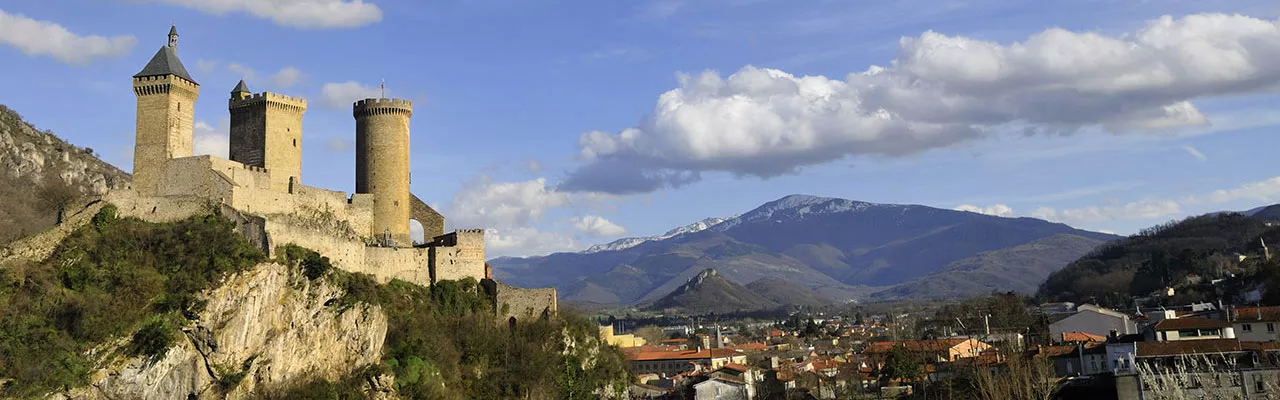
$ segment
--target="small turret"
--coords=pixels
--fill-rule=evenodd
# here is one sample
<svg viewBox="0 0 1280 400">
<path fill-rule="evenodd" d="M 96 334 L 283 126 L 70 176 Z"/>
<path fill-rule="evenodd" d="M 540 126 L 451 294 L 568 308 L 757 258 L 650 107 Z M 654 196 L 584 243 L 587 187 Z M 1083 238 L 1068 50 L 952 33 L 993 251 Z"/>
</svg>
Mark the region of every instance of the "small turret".
<svg viewBox="0 0 1280 400">
<path fill-rule="evenodd" d="M 242 78 L 231 92 L 232 99 L 243 100 L 251 96 L 251 92 L 247 86 L 247 85 Z"/>
<path fill-rule="evenodd" d="M 171 25 L 171 29 L 168 35 L 168 47 L 176 49 L 178 42 L 179 36 L 176 29 L 176 25 Z"/>
</svg>

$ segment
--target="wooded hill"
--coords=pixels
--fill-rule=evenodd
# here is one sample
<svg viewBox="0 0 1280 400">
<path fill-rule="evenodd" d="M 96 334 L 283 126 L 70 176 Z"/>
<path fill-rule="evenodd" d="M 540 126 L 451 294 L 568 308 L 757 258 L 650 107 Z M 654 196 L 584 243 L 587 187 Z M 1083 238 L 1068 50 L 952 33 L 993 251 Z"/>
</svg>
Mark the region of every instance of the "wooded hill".
<svg viewBox="0 0 1280 400">
<path fill-rule="evenodd" d="M 1280 226 L 1270 227 L 1266 219 L 1247 216 L 1239 213 L 1220 213 L 1193 217 L 1149 228 L 1129 237 L 1113 241 L 1098 247 L 1091 252 L 1051 275 L 1040 287 L 1038 296 L 1047 301 L 1097 301 L 1109 304 L 1127 304 L 1130 297 L 1147 295 L 1160 288 L 1187 283 L 1189 275 L 1209 279 L 1224 276 L 1229 272 L 1238 269 L 1239 260 L 1236 254 L 1260 255 L 1263 251 L 1260 241 L 1264 239 L 1269 243 L 1280 243 Z"/>
</svg>

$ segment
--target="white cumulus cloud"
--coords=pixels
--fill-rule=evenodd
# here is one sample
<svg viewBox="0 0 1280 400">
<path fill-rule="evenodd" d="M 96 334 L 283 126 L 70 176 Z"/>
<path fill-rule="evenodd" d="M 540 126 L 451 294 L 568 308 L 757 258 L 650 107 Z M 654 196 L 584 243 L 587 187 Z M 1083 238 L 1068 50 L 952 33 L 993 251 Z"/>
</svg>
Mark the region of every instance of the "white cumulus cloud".
<svg viewBox="0 0 1280 400">
<path fill-rule="evenodd" d="M 1206 195 L 1192 196 L 1183 200 L 1186 202 L 1196 204 L 1219 204 L 1239 200 L 1251 200 L 1263 203 L 1274 203 L 1280 200 L 1280 177 L 1275 177 L 1267 180 L 1248 183 L 1232 189 L 1217 190 Z"/>
<path fill-rule="evenodd" d="M 193 155 L 211 155 L 223 158 L 229 158 L 229 137 L 228 128 L 224 127 L 215 128 L 204 121 L 198 121 L 194 124 L 193 141 Z"/>
<path fill-rule="evenodd" d="M 1015 216 L 1014 210 L 1008 206 L 1003 204 L 997 204 L 986 207 L 965 204 L 956 207 L 955 210 L 959 211 L 963 211 L 989 215 L 1003 217 L 1011 217 Z"/>
<path fill-rule="evenodd" d="M 356 101 L 368 98 L 377 98 L 381 97 L 381 90 L 377 87 L 367 86 L 355 81 L 337 83 L 326 83 L 322 86 L 321 93 L 322 105 L 335 109 L 349 109 L 352 105 Z"/>
<path fill-rule="evenodd" d="M 361 0 L 151 0 L 149 1 L 185 7 L 216 15 L 225 15 L 235 13 L 241 13 L 272 21 L 278 25 L 297 28 L 323 29 L 328 28 L 355 28 L 382 21 L 382 10 L 373 3 Z"/>
<path fill-rule="evenodd" d="M 655 106 L 639 125 L 616 132 L 586 132 L 579 138 L 580 158 L 586 164 L 571 172 L 561 188 L 572 191 L 643 192 L 695 182 L 702 172 L 718 171 L 765 178 L 796 172 L 799 168 L 857 155 L 899 156 L 958 144 L 1012 128 L 1032 134 L 1067 134 L 1083 128 L 1097 128 L 1116 133 L 1141 133 L 1208 124 L 1191 100 L 1276 90 L 1280 81 L 1280 45 L 1280 23 L 1241 15 L 1201 14 L 1179 18 L 1161 17 L 1132 32 L 1114 36 L 1052 28 L 1015 43 L 1006 44 L 932 32 L 900 39 L 897 57 L 885 67 L 875 66 L 843 77 L 797 76 L 780 70 L 747 66 L 725 77 L 714 71 L 679 76 L 679 87 L 660 95 Z"/>
<path fill-rule="evenodd" d="M 486 257 L 521 256 L 559 252 L 575 251 L 580 249 L 580 244 L 569 234 L 559 232 L 545 231 L 530 227 L 514 227 L 510 228 L 492 228 L 485 230 Z"/>
<path fill-rule="evenodd" d="M 602 217 L 593 215 L 578 217 L 572 219 L 573 226 L 579 231 L 592 237 L 600 238 L 615 237 L 621 236 L 626 234 L 626 229 Z"/>
<path fill-rule="evenodd" d="M 1120 220 L 1146 220 L 1171 217 L 1182 214 L 1182 206 L 1178 201 L 1166 199 L 1147 199 L 1138 201 L 1120 204 L 1097 205 L 1059 210 L 1047 207 L 1039 207 L 1030 215 L 1036 218 L 1075 225 Z"/>
<path fill-rule="evenodd" d="M 115 57 L 127 54 L 136 43 L 136 37 L 129 35 L 107 37 L 96 35 L 81 36 L 71 32 L 59 24 L 49 21 L 39 21 L 20 14 L 12 14 L 0 9 L 0 42 L 14 47 L 26 54 L 34 56 L 49 56 L 65 63 L 76 64 L 83 64 L 98 58 Z"/>
<path fill-rule="evenodd" d="M 459 228 L 494 228 L 526 227 L 535 222 L 540 221 L 548 210 L 569 205 L 570 197 L 568 193 L 559 192 L 548 186 L 545 179 L 541 178 L 520 182 L 494 182 L 486 177 L 467 183 L 456 195 L 446 209 L 450 225 Z"/>
<path fill-rule="evenodd" d="M 272 82 L 277 86 L 283 88 L 287 88 L 294 85 L 301 79 L 302 75 L 301 71 L 293 67 L 285 67 L 272 76 Z"/>
</svg>

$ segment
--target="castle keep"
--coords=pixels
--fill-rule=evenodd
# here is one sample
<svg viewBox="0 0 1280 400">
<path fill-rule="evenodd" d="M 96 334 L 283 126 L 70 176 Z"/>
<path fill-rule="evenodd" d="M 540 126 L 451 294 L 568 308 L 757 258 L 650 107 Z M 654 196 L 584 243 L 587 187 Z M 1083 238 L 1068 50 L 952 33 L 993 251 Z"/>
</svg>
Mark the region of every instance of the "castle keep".
<svg viewBox="0 0 1280 400">
<path fill-rule="evenodd" d="M 410 122 L 413 112 L 411 101 L 399 99 L 365 99 L 353 103 L 356 145 L 356 191 L 352 194 L 307 186 L 302 181 L 303 116 L 307 110 L 307 100 L 276 93 L 252 93 L 243 79 L 231 90 L 227 105 L 230 118 L 229 159 L 206 155 L 193 156 L 194 105 L 199 96 L 200 86 L 178 59 L 178 32 L 172 27 L 167 42 L 132 80 L 137 102 L 136 137 L 132 188 L 109 192 L 103 200 L 116 205 L 122 214 L 156 222 L 173 221 L 217 209 L 232 210 L 244 233 L 270 253 L 283 244 L 295 244 L 318 251 L 347 271 L 369 273 L 382 282 L 398 279 L 426 285 L 445 279 L 487 279 L 483 229 L 465 229 L 445 234 L 444 217 L 410 192 Z M 556 311 L 554 289 L 529 290 L 504 287 L 496 296 L 514 316 L 524 312 Z M 410 219 L 417 220 L 424 228 L 425 243 L 414 243 L 410 237 Z"/>
</svg>

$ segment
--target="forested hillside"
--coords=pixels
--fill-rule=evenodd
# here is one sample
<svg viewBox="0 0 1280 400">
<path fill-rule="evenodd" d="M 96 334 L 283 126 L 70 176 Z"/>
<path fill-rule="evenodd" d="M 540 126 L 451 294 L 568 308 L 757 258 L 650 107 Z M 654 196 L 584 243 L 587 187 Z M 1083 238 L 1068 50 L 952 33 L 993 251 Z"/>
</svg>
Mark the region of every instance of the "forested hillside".
<svg viewBox="0 0 1280 400">
<path fill-rule="evenodd" d="M 1166 286 L 1174 286 L 1186 281 L 1188 276 L 1211 278 L 1224 275 L 1238 263 L 1238 258 L 1233 260 L 1234 254 L 1259 254 L 1262 250 L 1260 238 L 1270 243 L 1280 243 L 1280 229 L 1269 227 L 1266 221 L 1236 213 L 1222 213 L 1194 217 L 1149 228 L 1129 237 L 1105 244 L 1050 276 L 1040 288 L 1039 295 L 1048 300 L 1086 301 L 1092 298 L 1105 303 L 1113 303 L 1132 296 L 1143 296 Z"/>
</svg>

